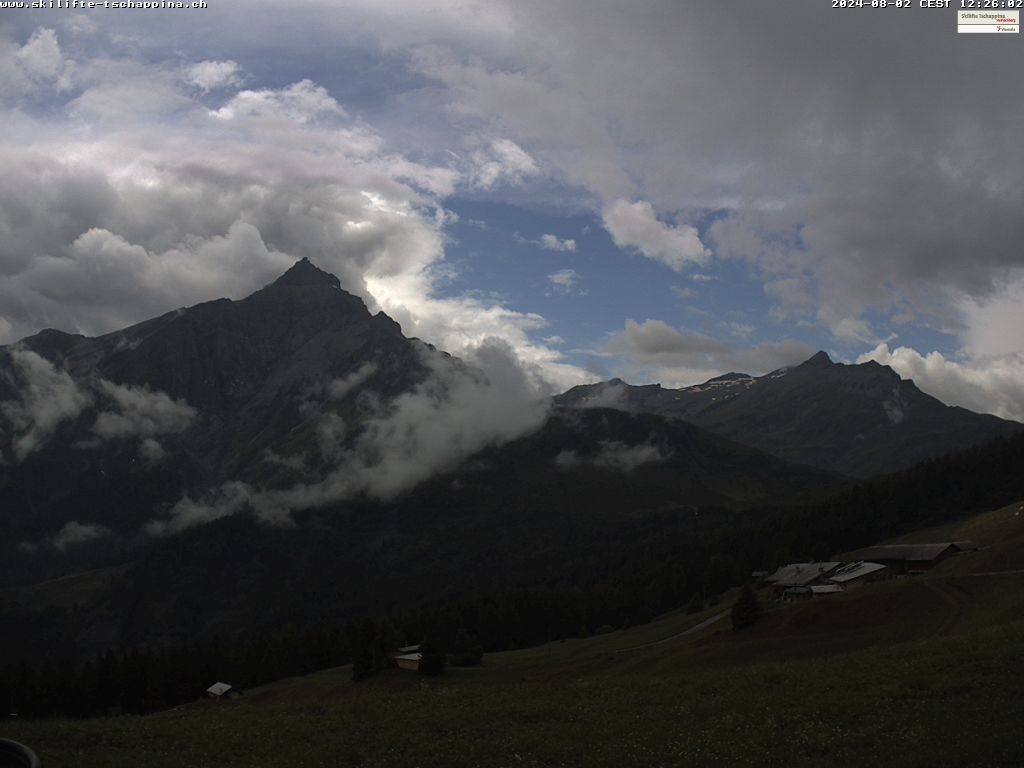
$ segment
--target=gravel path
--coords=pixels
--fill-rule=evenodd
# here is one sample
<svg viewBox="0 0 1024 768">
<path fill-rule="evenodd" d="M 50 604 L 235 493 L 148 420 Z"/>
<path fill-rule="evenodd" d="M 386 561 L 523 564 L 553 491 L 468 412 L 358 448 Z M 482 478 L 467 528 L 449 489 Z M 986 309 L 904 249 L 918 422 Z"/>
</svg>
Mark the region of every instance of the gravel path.
<svg viewBox="0 0 1024 768">
<path fill-rule="evenodd" d="M 730 611 L 726 610 L 707 619 L 687 629 L 660 640 L 623 649 L 617 650 L 616 653 L 623 653 L 660 645 L 699 631 L 719 621 L 728 615 Z"/>
</svg>

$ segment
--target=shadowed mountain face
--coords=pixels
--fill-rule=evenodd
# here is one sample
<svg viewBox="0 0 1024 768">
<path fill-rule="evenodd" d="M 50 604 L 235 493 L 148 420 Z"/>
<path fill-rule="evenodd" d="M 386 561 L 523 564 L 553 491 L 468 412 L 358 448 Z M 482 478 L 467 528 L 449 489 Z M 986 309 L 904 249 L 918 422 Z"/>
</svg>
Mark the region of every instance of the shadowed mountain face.
<svg viewBox="0 0 1024 768">
<path fill-rule="evenodd" d="M 221 632 L 227 635 L 254 624 L 316 621 L 328 609 L 331 616 L 356 617 L 385 610 L 406 613 L 540 584 L 615 580 L 616 569 L 639 569 L 642 557 L 652 557 L 651 567 L 670 567 L 677 559 L 694 568 L 702 539 L 693 531 L 723 527 L 755 500 L 813 498 L 842 485 L 839 478 L 821 471 L 792 465 L 686 424 L 653 416 L 597 408 L 583 412 L 556 410 L 536 432 L 479 452 L 458 469 L 437 476 L 383 505 L 359 500 L 299 516 L 297 527 L 273 530 L 236 517 L 189 530 L 143 555 L 133 571 L 128 594 L 117 599 L 134 606 L 122 631 L 137 643 L 158 629 L 167 640 L 186 626 L 200 633 Z M 157 604 L 147 598 L 157 590 L 163 598 Z"/>
<path fill-rule="evenodd" d="M 552 408 L 518 380 L 514 365 L 479 371 L 403 334 L 386 314 L 371 315 L 360 300 L 342 290 L 336 279 L 302 260 L 273 284 L 240 301 L 218 300 L 183 309 L 95 339 L 48 330 L 0 351 L 0 589 L 70 574 L 83 588 L 67 641 L 85 651 L 122 643 L 172 642 L 221 631 L 231 634 L 281 622 L 360 618 L 388 606 L 404 609 L 560 579 L 566 563 L 574 563 L 564 578 L 578 584 L 636 561 L 639 552 L 676 552 L 669 533 L 712 528 L 758 502 L 820 496 L 844 481 L 831 473 L 795 465 L 678 420 L 611 409 Z M 706 558 L 699 538 L 687 535 L 692 558 Z M 21 651 L 37 647 L 29 635 Z"/>
<path fill-rule="evenodd" d="M 755 505 L 821 497 L 846 481 L 827 469 L 866 474 L 996 434 L 1015 425 L 944 406 L 881 366 L 837 366 L 820 354 L 800 367 L 755 378 L 733 374 L 679 392 L 612 382 L 573 390 L 552 407 L 533 395 L 515 364 L 501 366 L 492 355 L 484 373 L 410 338 L 385 314 L 372 315 L 330 275 L 302 260 L 271 285 L 240 301 L 218 300 L 183 309 L 95 339 L 48 330 L 0 351 L 0 589 L 73 573 L 77 610 L 64 628 L 21 637 L 20 653 L 37 653 L 41 637 L 64 637 L 71 655 L 125 643 L 169 643 L 221 632 L 230 635 L 290 622 L 345 621 L 388 610 L 412 610 L 537 585 L 617 594 L 626 574 L 636 590 L 685 552 L 685 569 L 724 587 L 736 582 L 746 567 L 729 532 L 756 519 Z M 6 590 L 21 600 L 54 591 L 43 583 L 40 591 Z"/>
<path fill-rule="evenodd" d="M 425 357 L 442 354 L 402 335 L 400 327 L 383 313 L 371 316 L 360 299 L 341 290 L 337 278 L 302 260 L 271 285 L 238 302 L 220 299 L 176 311 L 95 339 L 48 330 L 0 351 L 0 483 L 5 499 L 4 520 L 30 537 L 56 528 L 70 520 L 99 520 L 113 529 L 140 525 L 155 509 L 168 506 L 183 496 L 230 481 L 252 481 L 271 486 L 293 482 L 298 454 L 321 439 L 326 414 L 338 424 L 356 425 L 368 409 L 360 393 L 373 392 L 374 401 L 387 400 L 425 378 Z M 305 456 L 313 471 L 324 458 L 314 451 Z"/>
<path fill-rule="evenodd" d="M 921 461 L 1013 433 L 1024 428 L 1021 424 L 947 405 L 920 391 L 912 381 L 902 379 L 891 368 L 872 362 L 856 365 L 835 364 L 821 351 L 801 365 L 756 377 L 732 372 L 698 385 L 675 390 L 655 385 L 634 387 L 618 380 L 576 387 L 555 398 L 559 404 L 571 407 L 613 407 L 637 413 L 650 413 L 685 420 L 718 434 L 791 461 L 858 477 L 898 471 Z"/>
<path fill-rule="evenodd" d="M 783 495 L 831 480 L 687 425 L 669 425 L 660 417 L 606 413 L 598 420 L 565 412 L 545 427 L 544 450 L 558 455 L 538 464 L 514 440 L 544 425 L 547 405 L 522 386 L 508 386 L 416 340 L 404 338 L 398 325 L 384 314 L 370 315 L 362 301 L 341 289 L 338 280 L 303 259 L 272 284 L 240 301 L 222 299 L 182 309 L 95 339 L 48 330 L 0 351 L 0 487 L 6 502 L 0 516 L 9 544 L 35 542 L 37 561 L 116 540 L 130 552 L 155 535 L 172 534 L 226 515 L 250 513 L 288 524 L 297 510 L 340 508 L 355 501 L 388 502 L 434 476 L 455 471 L 478 451 L 509 444 L 510 455 L 485 476 L 498 488 L 514 473 L 526 487 L 554 474 L 560 481 L 546 486 L 588 495 L 587 484 L 609 487 L 625 508 L 650 493 L 651 482 L 664 491 L 661 502 L 725 505 Z M 482 495 L 479 514 L 495 505 Z M 538 496 L 532 503 L 558 513 Z"/>
</svg>

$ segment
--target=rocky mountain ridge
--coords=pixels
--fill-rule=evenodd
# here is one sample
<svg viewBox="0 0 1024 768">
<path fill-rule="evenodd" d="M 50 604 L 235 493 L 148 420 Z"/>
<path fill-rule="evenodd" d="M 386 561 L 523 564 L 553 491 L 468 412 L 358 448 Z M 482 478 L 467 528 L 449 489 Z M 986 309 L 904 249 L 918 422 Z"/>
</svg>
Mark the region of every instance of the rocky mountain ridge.
<svg viewBox="0 0 1024 768">
<path fill-rule="evenodd" d="M 887 366 L 871 361 L 858 365 L 836 364 L 822 350 L 800 365 L 759 376 L 732 372 L 692 386 L 672 390 L 658 385 L 633 386 L 617 380 L 575 387 L 555 399 L 565 407 L 613 407 L 636 413 L 650 413 L 688 421 L 712 432 L 765 451 L 786 460 L 856 477 L 894 472 L 935 456 L 958 450 L 1024 429 L 1024 425 L 941 403 Z"/>
</svg>

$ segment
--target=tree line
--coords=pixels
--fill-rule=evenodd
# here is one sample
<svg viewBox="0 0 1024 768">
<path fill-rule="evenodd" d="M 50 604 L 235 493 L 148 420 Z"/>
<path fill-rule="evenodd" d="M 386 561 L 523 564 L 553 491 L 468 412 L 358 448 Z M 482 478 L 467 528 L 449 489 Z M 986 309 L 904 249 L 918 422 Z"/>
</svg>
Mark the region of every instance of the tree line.
<svg viewBox="0 0 1024 768">
<path fill-rule="evenodd" d="M 762 506 L 745 509 L 679 507 L 650 514 L 610 540 L 602 531 L 573 531 L 551 561 L 533 562 L 535 572 L 518 577 L 523 586 L 489 588 L 485 594 L 459 601 L 444 593 L 403 615 L 370 615 L 349 624 L 314 622 L 280 628 L 256 627 L 241 635 L 166 647 L 141 647 L 119 652 L 110 649 L 86 661 L 76 657 L 71 646 L 0 668 L 0 704 L 24 717 L 84 717 L 114 712 L 143 713 L 195 700 L 214 682 L 221 681 L 245 688 L 287 677 L 352 663 L 352 677 L 363 680 L 388 666 L 387 651 L 409 642 L 428 640 L 428 651 L 471 660 L 483 652 L 500 651 L 644 623 L 671 609 L 697 604 L 745 581 L 752 570 L 766 570 L 788 561 L 829 557 L 917 528 L 935 525 L 1024 498 L 1024 438 L 1023 434 L 934 460 L 904 471 L 859 483 L 826 500 L 800 506 Z M 34 619 L 51 633 L 73 634 L 77 629 L 75 614 L 51 608 Z M 25 625 L 23 612 L 0 612 L 5 634 Z M 749 620 L 749 610 L 737 617 L 740 625 Z"/>
</svg>

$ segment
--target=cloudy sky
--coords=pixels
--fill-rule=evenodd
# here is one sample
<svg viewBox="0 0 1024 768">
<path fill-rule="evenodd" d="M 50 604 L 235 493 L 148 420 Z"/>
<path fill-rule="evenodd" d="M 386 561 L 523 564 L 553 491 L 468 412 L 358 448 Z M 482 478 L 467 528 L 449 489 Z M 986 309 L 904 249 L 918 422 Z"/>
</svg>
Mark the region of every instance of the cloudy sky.
<svg viewBox="0 0 1024 768">
<path fill-rule="evenodd" d="M 556 388 L 615 375 L 635 383 L 691 384 L 725 371 L 760 373 L 802 360 L 821 347 L 839 361 L 880 360 L 947 402 L 1024 419 L 1024 150 L 1024 108 L 1014 81 L 1024 64 L 1021 36 L 957 35 L 954 9 L 833 10 L 825 0 L 643 0 L 637 4 L 596 0 L 295 0 L 288 2 L 210 0 L 204 10 L 0 10 L 0 344 L 49 327 L 96 335 L 183 305 L 223 296 L 242 298 L 306 255 L 412 334 L 461 355 L 503 338 L 527 369 Z"/>
</svg>

